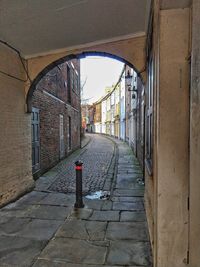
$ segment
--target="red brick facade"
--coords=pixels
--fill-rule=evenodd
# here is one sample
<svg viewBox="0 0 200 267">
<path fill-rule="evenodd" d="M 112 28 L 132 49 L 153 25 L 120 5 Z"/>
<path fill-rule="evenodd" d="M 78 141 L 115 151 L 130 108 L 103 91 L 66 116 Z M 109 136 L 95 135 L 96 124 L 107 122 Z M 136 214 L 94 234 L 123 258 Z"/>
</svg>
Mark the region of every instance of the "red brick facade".
<svg viewBox="0 0 200 267">
<path fill-rule="evenodd" d="M 43 77 L 41 81 L 39 82 L 35 91 L 34 92 L 32 102 L 32 107 L 39 110 L 39 142 L 40 146 L 39 150 L 39 166 L 35 170 L 33 167 L 33 173 L 36 173 L 36 176 L 43 173 L 50 168 L 59 162 L 59 160 L 63 158 L 80 146 L 80 78 L 80 60 L 71 60 L 56 67 Z M 34 160 L 35 156 L 34 147 L 34 141 L 33 144 L 33 166 L 35 165 Z M 34 130 L 32 127 L 32 136 L 34 136 Z M 71 135 L 70 132 L 70 127 L 71 129 Z"/>
</svg>

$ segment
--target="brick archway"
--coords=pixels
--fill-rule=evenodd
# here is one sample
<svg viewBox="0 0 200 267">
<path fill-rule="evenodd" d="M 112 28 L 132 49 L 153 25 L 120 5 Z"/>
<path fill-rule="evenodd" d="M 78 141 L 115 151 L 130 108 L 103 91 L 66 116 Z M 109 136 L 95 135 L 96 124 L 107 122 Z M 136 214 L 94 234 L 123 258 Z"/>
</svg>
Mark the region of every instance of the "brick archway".
<svg viewBox="0 0 200 267">
<path fill-rule="evenodd" d="M 92 51 L 87 51 L 89 52 L 84 52 L 76 54 L 71 54 L 61 58 L 51 63 L 42 70 L 36 77 L 32 82 L 30 86 L 26 97 L 27 111 L 29 113 L 31 112 L 32 108 L 32 97 L 37 85 L 42 78 L 51 70 L 58 65 L 70 60 L 75 59 L 80 59 L 84 58 L 88 56 L 97 56 L 106 57 L 120 61 L 120 62 L 124 63 L 132 68 L 140 75 L 140 73 L 131 63 L 124 59 L 119 56 L 111 54 L 106 52 Z"/>
</svg>

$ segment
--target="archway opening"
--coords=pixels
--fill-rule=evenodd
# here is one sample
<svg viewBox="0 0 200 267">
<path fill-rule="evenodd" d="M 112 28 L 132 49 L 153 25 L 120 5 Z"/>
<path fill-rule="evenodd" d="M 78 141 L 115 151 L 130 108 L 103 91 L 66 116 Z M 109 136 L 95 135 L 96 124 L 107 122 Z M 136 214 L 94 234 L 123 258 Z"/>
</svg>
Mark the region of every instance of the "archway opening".
<svg viewBox="0 0 200 267">
<path fill-rule="evenodd" d="M 140 75 L 132 64 L 121 58 L 111 54 L 100 52 L 84 52 L 76 55 L 69 55 L 54 62 L 49 65 L 36 77 L 31 86 L 27 96 L 27 101 L 28 111 L 32 113 L 32 145 L 33 175 L 37 178 L 80 147 L 80 135 L 85 136 L 86 132 L 102 134 L 126 141 L 139 159 L 140 163 L 143 169 L 144 153 L 144 142 L 138 142 L 144 139 L 144 103 L 142 100 L 144 93 L 144 87 Z M 93 57 L 108 58 L 122 63 L 122 68 L 114 84 L 96 100 L 92 103 L 82 103 L 82 107 L 79 106 L 80 102 L 80 91 L 77 91 L 80 77 L 80 67 L 79 62 L 85 58 Z M 127 75 L 131 75 L 131 84 L 127 85 Z M 61 92 L 55 92 L 54 87 L 59 87 Z M 66 188 L 70 187 L 66 179 L 64 182 Z M 82 124 L 80 120 L 81 108 L 82 110 Z M 63 193 L 69 190 L 63 189 Z M 70 168 L 72 173 L 73 164 Z M 94 186 L 94 190 L 99 189 Z M 84 112 L 88 114 L 83 116 Z M 92 119 L 88 118 L 92 116 Z"/>
<path fill-rule="evenodd" d="M 90 56 L 96 56 L 105 57 L 120 61 L 121 62 L 125 64 L 134 70 L 142 80 L 141 73 L 144 71 L 140 72 L 138 71 L 133 64 L 121 57 L 110 53 L 105 52 L 93 51 L 86 51 L 88 52 L 83 52 L 76 54 L 70 54 L 55 61 L 50 64 L 43 69 L 32 82 L 28 91 L 26 99 L 27 108 L 27 112 L 30 113 L 32 108 L 31 107 L 31 101 L 34 90 L 35 90 L 38 83 L 48 72 L 58 65 L 71 60 L 76 59 L 83 59 Z"/>
</svg>

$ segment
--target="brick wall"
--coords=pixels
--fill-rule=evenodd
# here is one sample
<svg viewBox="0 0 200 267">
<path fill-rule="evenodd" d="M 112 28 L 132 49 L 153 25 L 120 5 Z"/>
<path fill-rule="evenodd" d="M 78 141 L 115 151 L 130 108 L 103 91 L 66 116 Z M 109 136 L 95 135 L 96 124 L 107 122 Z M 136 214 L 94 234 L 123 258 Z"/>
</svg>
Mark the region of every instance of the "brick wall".
<svg viewBox="0 0 200 267">
<path fill-rule="evenodd" d="M 71 61 L 60 65 L 52 70 L 46 75 L 43 78 L 39 83 L 33 95 L 32 103 L 32 107 L 39 109 L 40 125 L 40 169 L 35 176 L 36 177 L 44 172 L 58 163 L 61 158 L 60 155 L 60 115 L 63 115 L 64 143 L 64 156 L 66 156 L 80 146 L 80 92 L 79 88 L 75 90 L 71 88 L 71 102 L 69 99 L 67 90 L 70 89 L 69 81 L 67 75 L 67 67 L 72 69 Z M 80 64 L 78 60 L 73 60 L 72 63 L 80 79 Z M 69 115 L 71 118 L 71 150 L 69 147 Z"/>
<path fill-rule="evenodd" d="M 26 114 L 25 109 L 24 82 L 15 78 L 26 79 L 24 71 L 18 55 L 9 48 L 3 45 L 0 45 L 0 58 L 1 56 L 0 67 L 1 71 L 12 75 L 16 78 L 11 77 L 4 74 L 0 74 L 0 104 L 1 108 L 0 121 L 0 206 L 1 206 L 14 199 L 28 190 L 32 187 L 34 183 L 32 178 L 31 165 L 31 133 L 30 114 Z"/>
</svg>

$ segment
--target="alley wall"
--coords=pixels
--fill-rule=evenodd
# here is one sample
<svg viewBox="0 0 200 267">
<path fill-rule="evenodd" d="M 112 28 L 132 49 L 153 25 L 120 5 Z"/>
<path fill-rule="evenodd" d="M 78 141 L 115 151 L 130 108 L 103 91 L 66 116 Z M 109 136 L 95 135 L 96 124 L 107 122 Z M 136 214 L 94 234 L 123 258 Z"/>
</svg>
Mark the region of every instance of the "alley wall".
<svg viewBox="0 0 200 267">
<path fill-rule="evenodd" d="M 38 148 L 40 152 L 38 168 L 34 169 L 34 161 L 33 164 L 33 169 L 34 177 L 36 178 L 57 164 L 62 159 L 71 153 L 76 149 L 80 147 L 80 60 L 72 60 L 59 65 L 46 74 L 36 86 L 31 101 L 32 108 L 36 108 L 38 110 L 39 118 L 39 144 Z"/>
<path fill-rule="evenodd" d="M 25 105 L 24 82 L 8 76 L 7 74 L 14 76 L 19 79 L 25 80 L 26 76 L 18 54 L 10 48 L 3 44 L 0 44 L 0 70 L 6 73 L 0 73 L 0 85 L 1 83 L 0 92 L 1 95 L 0 100 L 1 109 L 0 120 L 0 164 L 1 168 L 0 177 L 0 206 L 15 198 L 17 196 L 32 188 L 33 184 L 31 165 L 31 133 L 30 114 L 25 114 Z"/>
<path fill-rule="evenodd" d="M 157 32 L 156 39 L 154 35 L 153 52 L 154 58 L 154 123 L 153 170 L 152 174 L 146 169 L 145 179 L 146 185 L 145 202 L 150 233 L 153 249 L 154 267 L 182 267 L 186 265 L 188 261 L 188 249 L 189 213 L 188 209 L 189 167 L 189 149 L 188 145 L 189 139 L 189 63 L 188 59 L 189 53 L 190 29 L 190 8 L 178 9 L 159 10 L 159 14 L 158 19 L 154 25 L 154 34 Z"/>
<path fill-rule="evenodd" d="M 192 267 L 196 267 L 200 266 L 200 256 L 199 252 L 200 242 L 200 217 L 199 219 L 200 211 L 200 81 L 200 36 L 199 32 L 200 24 L 200 0 L 193 0 L 192 17 L 192 44 L 191 67 L 191 102 L 190 129 L 190 195 L 190 238 L 189 242 L 190 250 L 190 263 Z"/>
<path fill-rule="evenodd" d="M 186 8 L 177 10 L 165 10 L 161 11 L 160 24 L 160 88 L 159 93 L 158 150 L 159 157 L 157 162 L 158 170 L 158 193 L 157 197 L 158 201 L 158 242 L 157 246 L 158 252 L 158 266 L 167 266 L 166 264 L 179 267 L 184 266 L 187 261 L 188 239 L 188 212 L 187 201 L 188 195 L 189 155 L 188 151 L 189 129 L 189 64 L 188 60 L 189 50 L 189 38 L 190 34 L 189 23 L 189 15 L 190 10 Z M 169 238 L 169 232 L 172 234 Z"/>
</svg>

